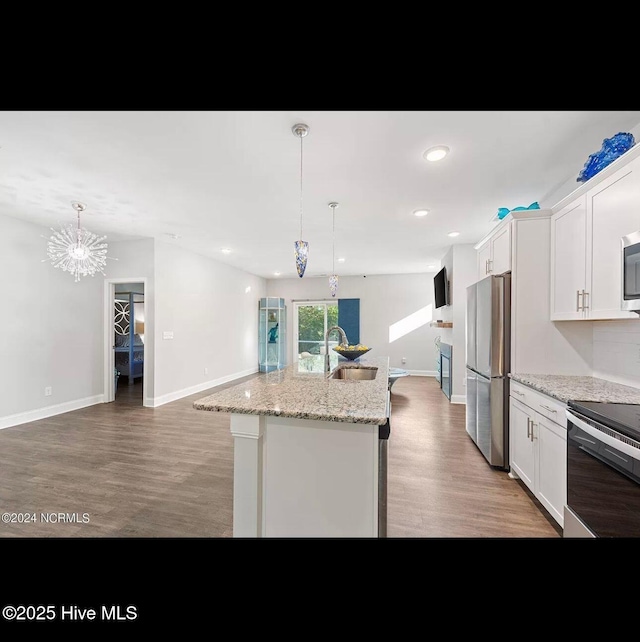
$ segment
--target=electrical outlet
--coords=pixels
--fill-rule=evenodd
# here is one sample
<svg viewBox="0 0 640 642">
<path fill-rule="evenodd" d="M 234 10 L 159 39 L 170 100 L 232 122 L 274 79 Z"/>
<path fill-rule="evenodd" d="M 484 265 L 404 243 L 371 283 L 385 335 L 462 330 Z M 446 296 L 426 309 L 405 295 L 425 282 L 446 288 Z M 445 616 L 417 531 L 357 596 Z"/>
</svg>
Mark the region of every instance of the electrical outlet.
<svg viewBox="0 0 640 642">
<path fill-rule="evenodd" d="M 166 340 L 173 340 L 174 336 L 173 331 L 164 331 L 163 334 L 163 339 Z"/>
<path fill-rule="evenodd" d="M 402 364 L 406 364 L 406 357 L 402 357 L 402 361 L 401 359 Z"/>
<path fill-rule="evenodd" d="M 208 369 L 206 366 L 204 369 L 204 375 L 208 375 Z"/>
<path fill-rule="evenodd" d="M 52 387 L 45 387 L 45 391 L 44 392 L 45 396 L 51 396 L 52 394 Z"/>
</svg>

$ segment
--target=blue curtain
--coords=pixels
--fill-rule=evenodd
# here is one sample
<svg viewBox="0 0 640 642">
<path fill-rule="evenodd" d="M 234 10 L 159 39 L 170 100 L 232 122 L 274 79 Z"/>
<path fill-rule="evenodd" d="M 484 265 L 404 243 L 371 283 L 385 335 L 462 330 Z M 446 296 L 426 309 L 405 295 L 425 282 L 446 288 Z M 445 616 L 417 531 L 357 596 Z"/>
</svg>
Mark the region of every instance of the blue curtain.
<svg viewBox="0 0 640 642">
<path fill-rule="evenodd" d="M 360 300 L 356 298 L 354 299 L 338 299 L 338 325 L 343 328 L 351 345 L 355 345 L 360 343 Z"/>
</svg>

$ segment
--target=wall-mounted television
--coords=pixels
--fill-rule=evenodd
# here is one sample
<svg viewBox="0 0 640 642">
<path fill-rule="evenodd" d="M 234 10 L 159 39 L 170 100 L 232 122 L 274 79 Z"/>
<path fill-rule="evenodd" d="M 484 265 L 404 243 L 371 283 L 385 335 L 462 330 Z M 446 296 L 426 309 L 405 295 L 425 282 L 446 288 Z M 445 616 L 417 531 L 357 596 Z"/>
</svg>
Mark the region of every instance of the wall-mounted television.
<svg viewBox="0 0 640 642">
<path fill-rule="evenodd" d="M 434 304 L 436 309 L 450 304 L 449 293 L 449 287 L 445 266 L 434 276 Z"/>
</svg>

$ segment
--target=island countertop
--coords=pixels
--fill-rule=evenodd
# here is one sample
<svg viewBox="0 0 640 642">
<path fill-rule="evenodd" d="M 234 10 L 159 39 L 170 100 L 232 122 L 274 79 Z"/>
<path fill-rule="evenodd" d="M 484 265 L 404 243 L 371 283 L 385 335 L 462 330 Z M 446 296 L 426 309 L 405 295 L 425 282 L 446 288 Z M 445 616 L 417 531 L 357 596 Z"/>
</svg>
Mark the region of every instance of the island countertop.
<svg viewBox="0 0 640 642">
<path fill-rule="evenodd" d="M 511 373 L 510 378 L 516 381 L 557 399 L 565 403 L 570 400 L 577 401 L 640 404 L 640 389 L 598 378 L 589 376 L 554 375 L 548 374 L 519 374 Z"/>
<path fill-rule="evenodd" d="M 266 415 L 328 421 L 382 425 L 387 421 L 387 411 L 389 363 L 389 357 L 361 357 L 355 362 L 340 359 L 331 354 L 331 369 L 362 366 L 379 368 L 374 380 L 338 380 L 329 378 L 324 370 L 324 357 L 301 358 L 297 363 L 281 369 L 259 375 L 255 378 L 194 401 L 193 407 L 198 410 L 232 413 Z"/>
</svg>

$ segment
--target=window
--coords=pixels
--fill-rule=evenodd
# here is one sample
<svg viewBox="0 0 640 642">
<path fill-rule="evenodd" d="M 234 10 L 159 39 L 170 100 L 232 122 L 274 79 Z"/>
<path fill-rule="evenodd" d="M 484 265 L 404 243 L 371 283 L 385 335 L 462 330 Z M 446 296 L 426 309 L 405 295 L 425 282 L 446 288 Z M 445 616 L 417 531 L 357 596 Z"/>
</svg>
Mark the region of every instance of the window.
<svg viewBox="0 0 640 642">
<path fill-rule="evenodd" d="M 294 302 L 293 358 L 296 362 L 301 354 L 308 354 L 315 355 L 324 354 L 324 340 L 327 329 L 333 326 L 338 325 L 343 328 L 350 344 L 358 344 L 360 339 L 359 299 L 339 299 L 335 301 L 322 301 Z M 340 340 L 339 336 L 336 331 L 329 338 L 329 349 L 338 345 Z"/>
<path fill-rule="evenodd" d="M 324 340 L 327 329 L 334 325 L 338 325 L 338 302 L 306 302 L 304 303 L 295 303 L 294 314 L 294 359 L 297 360 L 298 356 L 304 353 L 315 355 L 324 354 Z M 330 337 L 329 346 L 332 347 L 338 345 L 339 341 L 336 334 Z"/>
</svg>

